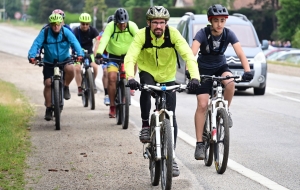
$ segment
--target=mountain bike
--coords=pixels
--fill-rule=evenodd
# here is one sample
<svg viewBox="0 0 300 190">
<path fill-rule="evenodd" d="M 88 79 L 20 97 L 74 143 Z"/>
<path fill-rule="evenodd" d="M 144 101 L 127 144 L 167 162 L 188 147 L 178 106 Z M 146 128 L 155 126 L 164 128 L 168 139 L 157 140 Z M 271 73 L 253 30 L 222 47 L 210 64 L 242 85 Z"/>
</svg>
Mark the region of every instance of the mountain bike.
<svg viewBox="0 0 300 190">
<path fill-rule="evenodd" d="M 179 92 L 185 91 L 187 85 L 160 86 L 159 83 L 157 86 L 153 85 L 148 85 L 146 84 L 141 86 L 141 90 L 146 90 L 150 91 L 154 94 L 155 98 L 155 109 L 151 116 L 150 123 L 150 133 L 151 131 L 150 142 L 146 146 L 145 151 L 143 155 L 145 159 L 149 159 L 149 167 L 151 179 L 151 184 L 156 187 L 159 183 L 159 178 L 161 181 L 161 188 L 164 190 L 171 189 L 172 184 L 173 170 L 173 159 L 175 159 L 174 142 L 173 112 L 168 110 L 166 106 L 166 94 L 171 92 L 166 92 L 169 90 L 173 90 Z"/>
<path fill-rule="evenodd" d="M 228 101 L 223 98 L 223 92 L 222 81 L 227 80 L 233 78 L 235 82 L 241 82 L 241 76 L 233 76 L 219 77 L 207 75 L 201 75 L 201 81 L 212 81 L 213 85 L 211 90 L 210 97 L 206 114 L 206 120 L 204 125 L 203 140 L 205 144 L 205 155 L 204 162 L 206 166 L 211 166 L 214 157 L 215 168 L 218 174 L 223 174 L 226 170 L 228 161 L 229 153 L 229 145 L 230 137 L 228 121 L 229 114 L 228 109 Z"/>
<path fill-rule="evenodd" d="M 55 58 L 53 63 L 52 63 L 44 61 L 38 61 L 37 65 L 52 68 L 54 69 L 54 74 L 51 78 L 51 104 L 52 110 L 54 113 L 56 130 L 60 130 L 60 123 L 61 113 L 63 109 L 64 103 L 64 73 L 63 68 L 64 70 L 64 65 L 68 63 L 73 63 L 73 60 L 69 59 L 65 61 L 61 62 L 58 62 Z"/>
<path fill-rule="evenodd" d="M 95 90 L 97 89 L 94 89 L 95 84 L 93 67 L 91 66 L 90 57 L 87 50 L 84 50 L 84 55 L 81 66 L 81 72 L 82 80 L 81 87 L 83 92 L 82 95 L 82 102 L 84 107 L 88 107 L 90 103 L 90 109 L 93 110 L 95 109 Z"/>
<path fill-rule="evenodd" d="M 123 124 L 122 125 L 123 130 L 128 128 L 129 120 L 129 107 L 131 103 L 130 90 L 127 86 L 126 71 L 125 73 L 124 65 L 124 61 L 123 59 L 113 58 L 102 58 L 104 62 L 112 62 L 117 63 L 119 71 L 117 75 L 116 88 L 115 100 L 116 110 L 116 116 L 117 124 L 119 125 Z"/>
</svg>

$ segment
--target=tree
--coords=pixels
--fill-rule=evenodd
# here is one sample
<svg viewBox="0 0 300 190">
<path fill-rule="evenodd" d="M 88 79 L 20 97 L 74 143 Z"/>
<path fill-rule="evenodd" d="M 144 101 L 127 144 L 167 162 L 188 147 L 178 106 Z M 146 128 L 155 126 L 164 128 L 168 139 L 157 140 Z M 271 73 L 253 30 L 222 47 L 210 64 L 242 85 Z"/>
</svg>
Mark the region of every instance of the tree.
<svg viewBox="0 0 300 190">
<path fill-rule="evenodd" d="M 21 0 L 6 0 L 5 3 L 5 11 L 7 15 L 8 18 L 13 18 L 14 20 L 14 16 L 15 12 L 22 12 L 21 8 L 22 8 Z M 4 1 L 1 2 L 1 6 L 0 8 L 3 8 L 4 6 Z"/>
<path fill-rule="evenodd" d="M 96 27 L 101 29 L 103 27 L 102 24 L 106 19 L 107 18 L 102 19 L 102 13 L 107 9 L 107 5 L 105 4 L 105 0 L 87 0 L 85 1 L 84 12 L 85 12 L 89 13 L 92 17 L 94 21 L 95 18 L 93 18 L 94 14 L 94 8 L 97 8 L 96 17 Z"/>
<path fill-rule="evenodd" d="M 150 0 L 120 0 L 121 5 L 124 7 L 150 7 Z M 153 5 L 159 6 L 163 6 L 167 8 L 170 7 L 174 6 L 174 1 L 172 0 L 153 0 Z"/>
<path fill-rule="evenodd" d="M 280 0 L 281 9 L 276 12 L 276 14 L 278 21 L 278 35 L 279 39 L 284 40 L 291 40 L 291 37 L 295 35 L 297 27 L 298 28 L 300 28 L 300 19 L 299 21 L 300 15 L 299 9 L 300 7 L 300 1 L 298 0 Z"/>
<path fill-rule="evenodd" d="M 83 10 L 84 5 L 84 1 L 82 0 L 69 0 L 71 7 L 70 11 L 69 9 L 68 12 L 75 13 L 81 13 Z"/>
<path fill-rule="evenodd" d="M 196 13 L 199 14 L 206 14 L 209 7 L 214 4 L 220 4 L 224 6 L 228 9 L 230 10 L 233 6 L 234 0 L 195 0 L 194 3 L 195 6 L 197 11 Z"/>
<path fill-rule="evenodd" d="M 122 6 L 120 2 L 120 0 L 105 0 L 105 4 L 106 4 L 108 8 L 115 7 L 121 7 Z"/>
</svg>

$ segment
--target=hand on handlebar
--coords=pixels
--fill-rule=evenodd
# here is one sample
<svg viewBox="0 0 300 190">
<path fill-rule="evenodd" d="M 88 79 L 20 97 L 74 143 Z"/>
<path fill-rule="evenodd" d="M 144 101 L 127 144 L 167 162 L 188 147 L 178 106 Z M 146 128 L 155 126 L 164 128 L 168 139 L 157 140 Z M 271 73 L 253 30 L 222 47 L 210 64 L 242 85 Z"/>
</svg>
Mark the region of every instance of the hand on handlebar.
<svg viewBox="0 0 300 190">
<path fill-rule="evenodd" d="M 29 63 L 37 65 L 35 64 L 37 64 L 37 60 L 34 58 L 29 58 Z"/>
<path fill-rule="evenodd" d="M 102 54 L 98 53 L 97 53 L 95 57 L 96 59 L 100 59 L 103 58 Z"/>
<path fill-rule="evenodd" d="M 128 84 L 131 90 L 135 90 L 139 89 L 140 85 L 135 79 L 130 79 L 129 81 L 128 79 Z"/>
<path fill-rule="evenodd" d="M 195 91 L 200 85 L 200 83 L 198 79 L 194 79 L 190 80 L 187 86 L 187 88 L 191 89 L 189 90 Z"/>
<path fill-rule="evenodd" d="M 82 56 L 78 56 L 77 58 L 76 56 L 76 61 L 78 62 L 82 62 L 83 58 Z"/>
<path fill-rule="evenodd" d="M 253 78 L 253 74 L 250 70 L 250 72 L 244 72 L 244 74 L 242 76 L 242 80 L 245 81 L 251 81 Z"/>
</svg>

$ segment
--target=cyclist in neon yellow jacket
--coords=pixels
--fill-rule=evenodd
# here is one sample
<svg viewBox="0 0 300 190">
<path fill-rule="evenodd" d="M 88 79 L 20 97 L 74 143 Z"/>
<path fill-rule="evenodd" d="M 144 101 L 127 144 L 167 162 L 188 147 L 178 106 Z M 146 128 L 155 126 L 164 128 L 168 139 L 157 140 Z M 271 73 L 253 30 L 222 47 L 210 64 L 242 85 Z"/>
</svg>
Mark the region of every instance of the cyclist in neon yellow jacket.
<svg viewBox="0 0 300 190">
<path fill-rule="evenodd" d="M 166 25 L 170 17 L 168 10 L 161 6 L 155 6 L 148 9 L 146 14 L 147 24 L 148 26 L 140 30 L 136 35 L 133 42 L 131 44 L 127 54 L 125 57 L 124 63 L 129 85 L 131 89 L 135 89 L 140 85 L 134 78 L 134 65 L 137 61 L 139 71 L 140 83 L 154 85 L 157 83 L 164 83 L 166 86 L 175 85 L 175 78 L 177 63 L 177 52 L 185 60 L 192 79 L 188 86 L 192 89 L 196 89 L 199 85 L 200 78 L 196 60 L 191 49 L 185 40 L 176 28 Z M 150 135 L 149 118 L 151 106 L 151 94 L 147 91 L 141 91 L 140 104 L 142 123 L 142 129 L 139 138 L 142 143 L 148 143 L 150 140 Z M 177 127 L 175 114 L 176 100 L 176 93 L 169 92 L 167 95 L 167 108 L 174 113 L 173 123 L 174 129 L 174 144 L 176 147 Z M 173 160 L 173 177 L 179 176 L 179 170 L 176 162 Z"/>
<path fill-rule="evenodd" d="M 131 43 L 137 31 L 139 30 L 137 25 L 133 22 L 129 20 L 129 16 L 127 11 L 123 8 L 118 8 L 114 15 L 114 22 L 110 22 L 106 27 L 103 34 L 99 46 L 97 51 L 96 49 L 97 56 L 95 57 L 99 58 L 103 56 L 102 55 L 105 49 L 108 53 L 109 58 L 119 58 L 123 59 L 124 58 Z M 108 80 L 108 92 L 110 101 L 110 105 L 109 118 L 115 118 L 116 114 L 114 101 L 116 90 L 116 83 L 118 68 L 116 63 L 111 62 L 107 64 Z"/>
</svg>

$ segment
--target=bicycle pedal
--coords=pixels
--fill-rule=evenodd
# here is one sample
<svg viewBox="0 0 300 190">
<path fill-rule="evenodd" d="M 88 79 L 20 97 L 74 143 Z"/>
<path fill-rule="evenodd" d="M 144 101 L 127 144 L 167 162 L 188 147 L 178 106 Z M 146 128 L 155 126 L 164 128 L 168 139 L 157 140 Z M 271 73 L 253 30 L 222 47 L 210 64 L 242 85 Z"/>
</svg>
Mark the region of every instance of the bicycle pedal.
<svg viewBox="0 0 300 190">
<path fill-rule="evenodd" d="M 146 159 L 149 159 L 149 157 L 147 153 L 148 152 L 144 152 L 143 156 L 145 160 Z"/>
</svg>

